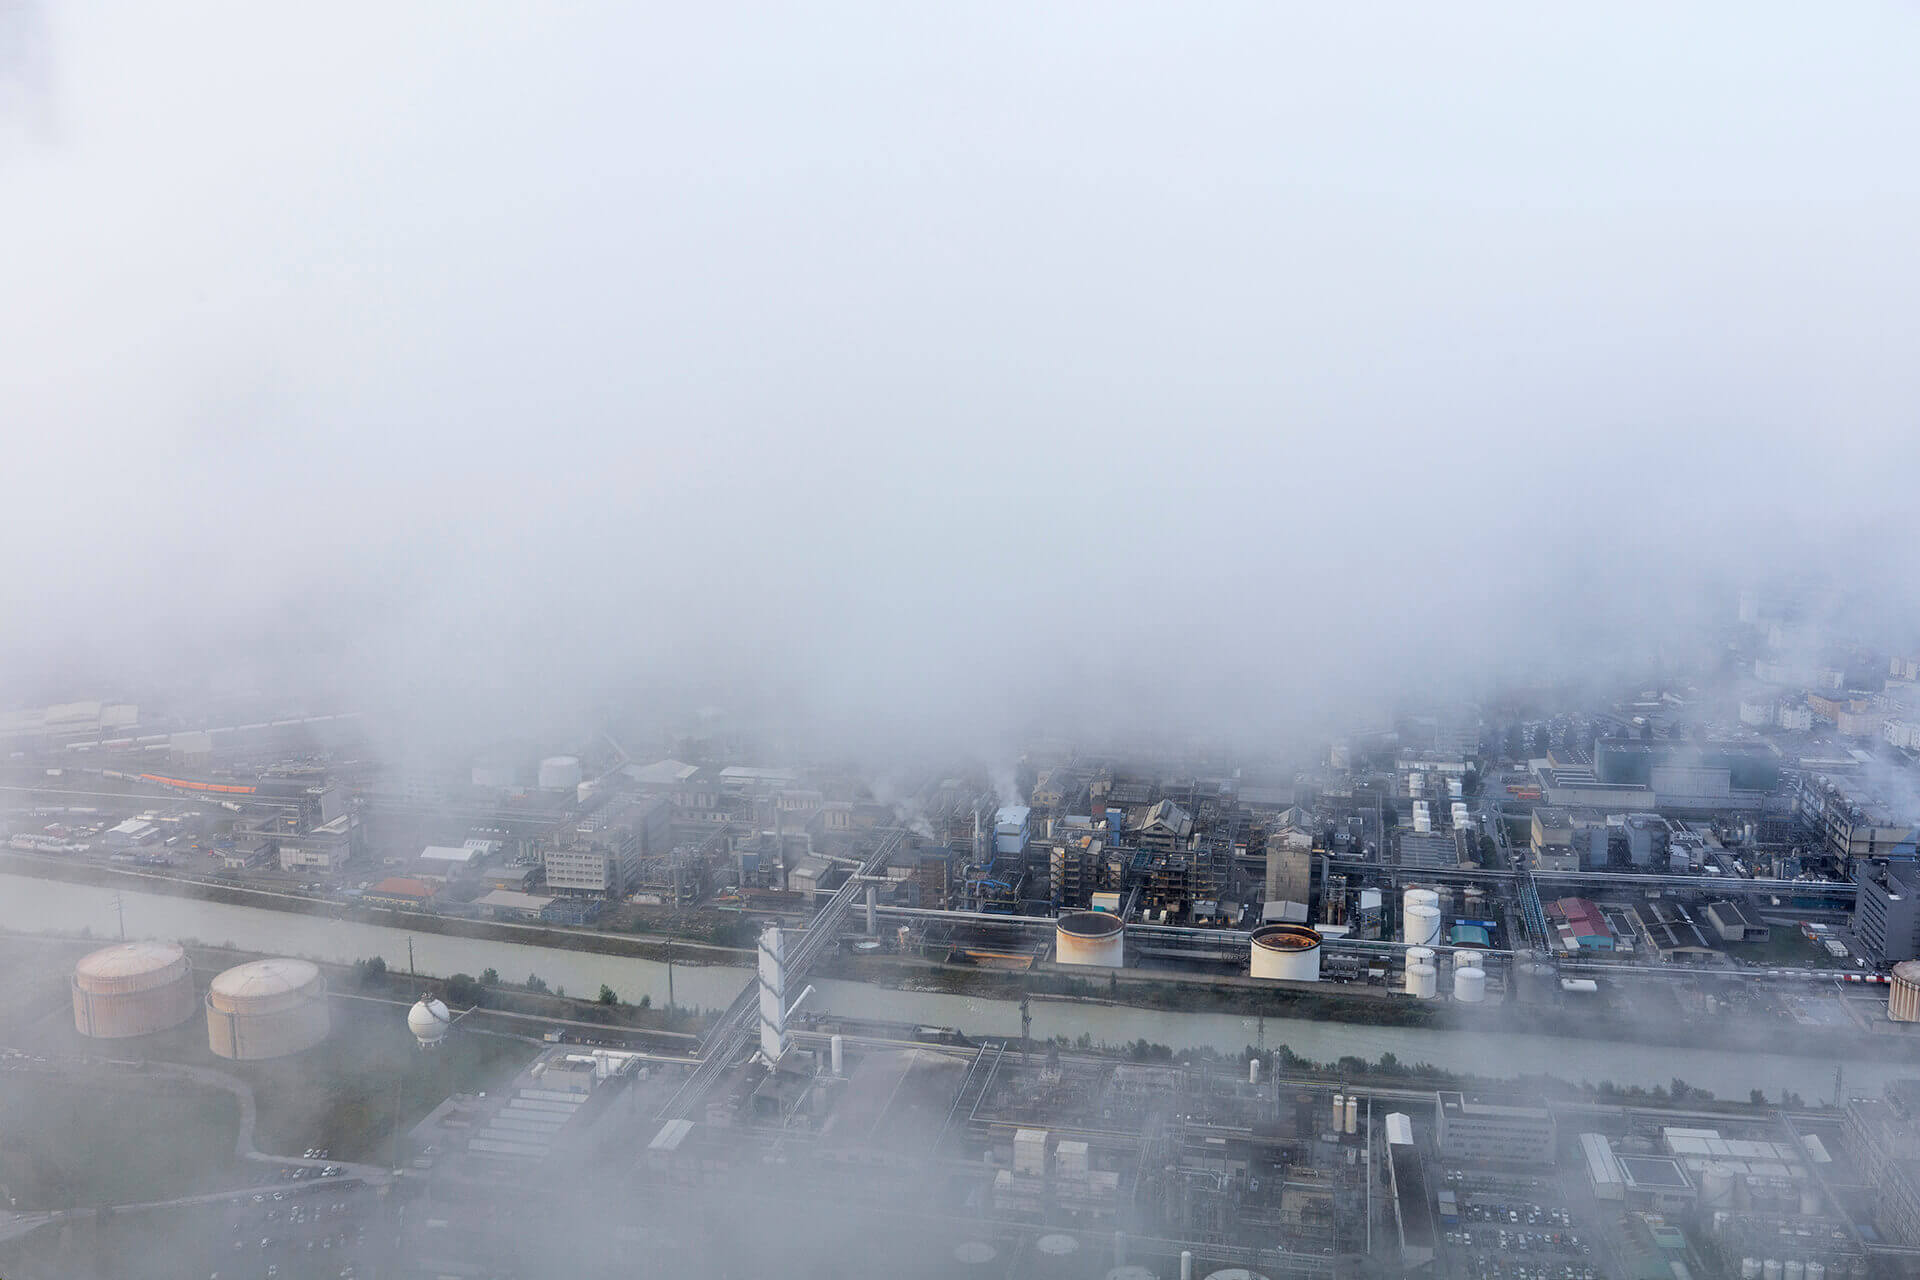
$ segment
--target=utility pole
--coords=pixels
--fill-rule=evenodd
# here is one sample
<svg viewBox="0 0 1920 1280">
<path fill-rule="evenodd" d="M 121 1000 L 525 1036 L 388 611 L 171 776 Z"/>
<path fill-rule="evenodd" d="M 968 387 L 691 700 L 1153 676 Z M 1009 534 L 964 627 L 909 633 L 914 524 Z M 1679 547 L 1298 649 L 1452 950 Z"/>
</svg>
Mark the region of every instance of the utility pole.
<svg viewBox="0 0 1920 1280">
<path fill-rule="evenodd" d="M 1020 1012 L 1022 1028 L 1022 1059 L 1024 1064 L 1030 1040 L 1029 1036 L 1031 1020 L 1029 995 L 1023 992 L 1020 1002 Z"/>
<path fill-rule="evenodd" d="M 410 978 L 417 978 L 417 973 L 415 966 L 413 940 L 409 934 L 407 942 L 408 948 Z"/>
<path fill-rule="evenodd" d="M 666 942 L 666 956 L 668 991 L 667 1009 L 670 1013 L 675 1007 L 674 990 L 673 959 L 673 937 L 669 935 Z"/>
<path fill-rule="evenodd" d="M 122 894 L 116 893 L 113 900 L 118 919 L 118 932 L 120 940 L 124 941 L 126 937 L 124 918 L 124 900 Z"/>
</svg>

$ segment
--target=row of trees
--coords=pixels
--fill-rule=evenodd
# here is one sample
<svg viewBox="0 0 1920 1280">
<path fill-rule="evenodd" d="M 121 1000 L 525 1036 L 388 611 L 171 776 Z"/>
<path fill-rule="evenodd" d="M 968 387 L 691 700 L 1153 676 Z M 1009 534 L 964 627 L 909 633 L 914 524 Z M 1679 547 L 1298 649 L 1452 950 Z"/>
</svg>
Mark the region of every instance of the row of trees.
<svg viewBox="0 0 1920 1280">
<path fill-rule="evenodd" d="M 477 977 L 464 973 L 456 973 L 446 980 L 444 990 L 446 1001 L 457 1006 L 486 1006 L 491 991 L 504 986 L 497 969 L 487 968 Z M 378 955 L 355 961 L 352 967 L 356 985 L 362 989 L 386 989 L 390 984 L 392 976 L 384 959 Z M 535 994 L 548 994 L 550 989 L 544 980 L 530 973 L 520 988 Z M 601 984 L 596 1003 L 614 1007 L 620 1003 L 617 993 L 608 984 Z M 644 1009 L 651 1007 L 651 996 L 643 995 L 637 1007 Z M 565 987 L 551 988 L 552 995 L 565 999 Z"/>
</svg>

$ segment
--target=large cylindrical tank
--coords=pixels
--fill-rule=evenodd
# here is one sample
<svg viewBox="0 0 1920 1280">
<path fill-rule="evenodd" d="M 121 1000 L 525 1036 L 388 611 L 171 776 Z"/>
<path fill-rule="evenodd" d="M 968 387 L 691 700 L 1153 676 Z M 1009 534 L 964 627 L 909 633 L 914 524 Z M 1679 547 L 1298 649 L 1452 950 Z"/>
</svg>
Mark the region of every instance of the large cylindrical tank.
<svg viewBox="0 0 1920 1280">
<path fill-rule="evenodd" d="M 1428 964 L 1437 964 L 1437 953 L 1431 946 L 1409 946 L 1405 952 L 1405 961 L 1409 964 L 1423 963 Z"/>
<path fill-rule="evenodd" d="M 1725 1209 L 1732 1207 L 1736 1178 L 1735 1170 L 1724 1162 L 1714 1161 L 1705 1166 L 1701 1181 L 1701 1206 L 1710 1209 Z"/>
<path fill-rule="evenodd" d="M 1345 1103 L 1346 1099 L 1344 1093 L 1337 1092 L 1333 1095 L 1332 1112 L 1332 1127 L 1331 1132 L 1337 1134 L 1341 1132 L 1344 1126 Z"/>
<path fill-rule="evenodd" d="M 192 1016 L 197 1004 L 190 962 L 181 947 L 170 942 L 124 942 L 89 953 L 76 964 L 70 983 L 75 1026 L 82 1035 L 106 1039 L 144 1035 L 180 1025 Z"/>
<path fill-rule="evenodd" d="M 1782 1264 L 1778 1259 L 1768 1258 L 1763 1261 L 1762 1268 L 1762 1274 L 1763 1280 L 1782 1280 Z"/>
<path fill-rule="evenodd" d="M 1893 1021 L 1912 1022 L 1920 1021 L 1920 961 L 1908 960 L 1898 963 L 1893 967 L 1889 989 L 1888 1015 Z"/>
<path fill-rule="evenodd" d="M 1486 998 L 1486 975 L 1483 969 L 1469 965 L 1456 966 L 1453 981 L 1453 997 L 1457 1002 L 1475 1004 L 1484 1002 Z"/>
<path fill-rule="evenodd" d="M 1314 929 L 1300 925 L 1274 924 L 1253 930 L 1250 946 L 1250 975 L 1257 978 L 1309 981 L 1319 981 L 1323 937 Z"/>
<path fill-rule="evenodd" d="M 576 791 L 583 777 L 581 762 L 577 756 L 554 756 L 545 758 L 538 765 L 537 782 L 540 791 Z"/>
<path fill-rule="evenodd" d="M 1063 1233 L 1050 1233 L 1040 1237 L 1035 1243 L 1035 1250 L 1038 1266 L 1038 1274 L 1043 1277 L 1067 1277 L 1079 1274 L 1080 1242 L 1075 1236 Z"/>
<path fill-rule="evenodd" d="M 1056 919 L 1056 958 L 1059 963 L 1117 968 L 1124 966 L 1124 924 L 1117 916 L 1103 912 L 1077 911 L 1063 914 Z"/>
<path fill-rule="evenodd" d="M 1358 1101 L 1357 1096 L 1349 1094 L 1346 1100 L 1343 1132 L 1347 1135 L 1356 1135 L 1358 1126 Z"/>
<path fill-rule="evenodd" d="M 1759 1258 L 1749 1257 L 1744 1257 L 1741 1262 L 1740 1275 L 1742 1280 L 1761 1280 L 1761 1264 Z"/>
<path fill-rule="evenodd" d="M 1805 1274 L 1805 1280 L 1826 1280 L 1827 1268 L 1822 1262 L 1816 1260 L 1807 1262 Z"/>
<path fill-rule="evenodd" d="M 247 963 L 224 971 L 213 980 L 205 1002 L 210 1048 L 215 1055 L 240 1061 L 273 1058 L 301 1052 L 324 1040 L 330 1027 L 326 980 L 315 965 L 300 959 L 276 958 Z"/>
<path fill-rule="evenodd" d="M 1783 1273 L 1783 1280 L 1804 1280 L 1805 1274 L 1804 1263 L 1798 1259 L 1791 1259 L 1784 1262 Z"/>
<path fill-rule="evenodd" d="M 1430 946 L 1439 940 L 1441 916 L 1438 906 L 1425 902 L 1414 902 L 1406 908 L 1403 918 L 1403 941 L 1415 945 Z"/>
<path fill-rule="evenodd" d="M 1416 963 L 1408 966 L 1406 970 L 1406 992 L 1422 999 L 1433 999 L 1437 996 L 1438 980 L 1437 968 L 1429 963 Z"/>
</svg>

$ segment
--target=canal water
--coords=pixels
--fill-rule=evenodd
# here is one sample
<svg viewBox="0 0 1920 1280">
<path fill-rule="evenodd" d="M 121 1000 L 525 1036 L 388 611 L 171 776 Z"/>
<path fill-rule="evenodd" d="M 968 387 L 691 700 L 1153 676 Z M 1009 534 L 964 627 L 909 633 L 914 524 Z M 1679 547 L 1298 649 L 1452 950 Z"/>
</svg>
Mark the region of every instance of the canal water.
<svg viewBox="0 0 1920 1280">
<path fill-rule="evenodd" d="M 1371 1060 L 1390 1052 L 1402 1062 L 1494 1077 L 1548 1073 L 1566 1080 L 1652 1087 L 1679 1077 L 1720 1097 L 1743 1099 L 1756 1087 L 1774 1098 L 1789 1089 L 1812 1101 L 1832 1095 L 1835 1065 L 1843 1065 L 1848 1092 L 1873 1093 L 1887 1078 L 1920 1074 L 1919 1064 L 1729 1050 L 1713 1048 L 1712 1026 L 1703 1026 L 1699 1047 L 1665 1047 L 1516 1033 L 1368 1026 L 1277 1017 L 1148 1010 L 1035 998 L 1032 1007 L 1034 1037 L 1066 1036 L 1111 1045 L 1144 1040 L 1177 1048 L 1208 1046 L 1231 1053 L 1259 1040 L 1325 1063 L 1350 1054 Z M 647 994 L 659 1006 L 668 996 L 667 966 L 655 961 L 434 934 L 272 910 L 0 874 L 0 928 L 15 932 L 116 937 L 120 924 L 119 898 L 128 937 L 186 940 L 343 964 L 378 954 L 396 974 L 407 972 L 409 941 L 418 972 L 438 976 L 495 969 L 504 981 L 522 982 L 531 974 L 572 995 L 592 997 L 604 983 L 629 1003 Z M 1012 1001 L 896 989 L 846 981 L 818 980 L 811 1011 L 955 1028 L 973 1036 L 1019 1035 L 1019 1010 Z M 730 1003 L 751 975 L 744 967 L 675 964 L 672 994 L 679 1005 L 718 1009 Z"/>
</svg>

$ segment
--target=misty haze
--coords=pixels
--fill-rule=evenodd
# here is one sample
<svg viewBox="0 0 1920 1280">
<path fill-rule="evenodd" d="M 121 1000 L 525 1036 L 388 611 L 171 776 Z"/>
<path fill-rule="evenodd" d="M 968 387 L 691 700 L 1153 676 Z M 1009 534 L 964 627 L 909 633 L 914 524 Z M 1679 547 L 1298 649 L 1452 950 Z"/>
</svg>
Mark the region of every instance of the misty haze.
<svg viewBox="0 0 1920 1280">
<path fill-rule="evenodd" d="M 1892 1280 L 1920 1270 L 1920 537 L 1920 247 L 1920 15 L 1909 6 L 1172 6 L 76 5 L 0 0 L 0 1274 L 11 1280 L 579 1280 L 680 1275 L 1118 1280 Z"/>
</svg>

